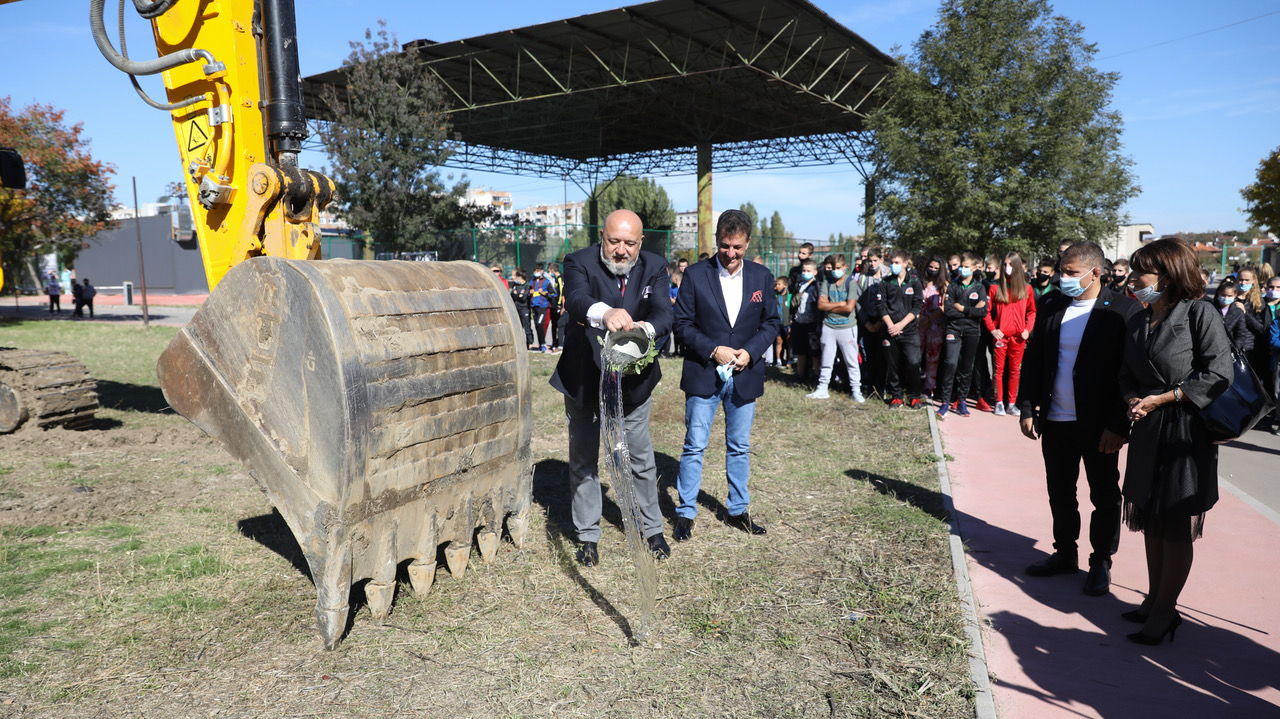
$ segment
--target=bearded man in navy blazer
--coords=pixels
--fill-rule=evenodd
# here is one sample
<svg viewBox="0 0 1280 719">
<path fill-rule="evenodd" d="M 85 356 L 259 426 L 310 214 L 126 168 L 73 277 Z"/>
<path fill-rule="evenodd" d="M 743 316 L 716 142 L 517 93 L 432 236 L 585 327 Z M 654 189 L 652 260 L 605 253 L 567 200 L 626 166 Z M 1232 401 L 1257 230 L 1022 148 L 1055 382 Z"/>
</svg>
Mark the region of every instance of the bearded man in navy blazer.
<svg viewBox="0 0 1280 719">
<path fill-rule="evenodd" d="M 577 558 L 588 567 L 598 563 L 602 493 L 598 473 L 600 434 L 599 397 L 601 351 L 606 331 L 630 330 L 643 326 L 651 341 L 671 331 L 673 312 L 669 296 L 670 281 L 665 260 L 656 254 L 640 250 L 644 232 L 639 216 L 628 210 L 618 210 L 607 216 L 599 243 L 567 255 L 564 260 L 564 301 L 569 320 L 563 350 L 550 384 L 565 395 L 565 405 L 569 426 L 569 457 L 572 518 L 581 547 Z M 622 380 L 623 422 L 637 502 L 644 527 L 640 528 L 650 547 L 659 558 L 669 557 L 670 549 L 664 537 L 658 498 L 656 464 L 649 429 L 652 391 L 662 376 L 656 359 L 635 375 L 624 375 Z"/>
<path fill-rule="evenodd" d="M 725 522 L 755 536 L 765 534 L 765 528 L 751 521 L 748 488 L 750 434 L 755 412 L 754 402 L 764 391 L 764 356 L 780 329 L 772 274 L 761 264 L 745 261 L 752 225 L 749 215 L 739 210 L 727 210 L 719 218 L 716 230 L 717 254 L 686 269 L 675 307 L 675 335 L 686 348 L 681 388 L 686 393 L 686 431 L 677 482 L 680 501 L 673 539 L 687 541 L 692 535 L 702 477 L 703 458 L 717 406 L 723 405 L 726 419 L 726 472 L 729 486 Z"/>
</svg>

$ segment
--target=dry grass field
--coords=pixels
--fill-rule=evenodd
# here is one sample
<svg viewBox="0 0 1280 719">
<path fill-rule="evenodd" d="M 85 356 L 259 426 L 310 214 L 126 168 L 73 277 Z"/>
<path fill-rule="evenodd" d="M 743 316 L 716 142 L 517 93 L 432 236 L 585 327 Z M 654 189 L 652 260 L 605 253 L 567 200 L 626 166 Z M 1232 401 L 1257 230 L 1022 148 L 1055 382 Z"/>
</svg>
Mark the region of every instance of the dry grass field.
<svg viewBox="0 0 1280 719">
<path fill-rule="evenodd" d="M 53 322 L 0 322 L 0 346 L 60 349 L 79 357 L 99 380 L 103 406 L 92 429 L 0 435 L 0 717 L 526 717 L 972 717 L 972 691 L 926 416 L 837 398 L 815 404 L 778 373 L 758 405 L 753 438 L 752 511 L 769 535 L 752 538 L 713 519 L 724 492 L 722 422 L 717 423 L 705 470 L 706 501 L 692 539 L 660 565 L 655 638 L 641 645 L 632 636 L 639 605 L 616 504 L 608 494 L 600 567 L 578 566 L 568 511 L 565 419 L 561 399 L 547 384 L 556 356 L 535 354 L 535 514 L 523 549 L 504 543 L 489 565 L 475 551 L 462 581 L 441 572 L 429 596 L 419 599 L 402 584 L 389 621 L 377 626 L 362 607 L 338 650 L 325 652 L 314 630 L 314 590 L 298 545 L 251 478 L 215 443 L 167 408 L 154 376 L 154 361 L 175 330 Z M 665 378 L 655 397 L 653 431 L 669 537 L 683 424 L 678 362 L 663 360 Z"/>
</svg>

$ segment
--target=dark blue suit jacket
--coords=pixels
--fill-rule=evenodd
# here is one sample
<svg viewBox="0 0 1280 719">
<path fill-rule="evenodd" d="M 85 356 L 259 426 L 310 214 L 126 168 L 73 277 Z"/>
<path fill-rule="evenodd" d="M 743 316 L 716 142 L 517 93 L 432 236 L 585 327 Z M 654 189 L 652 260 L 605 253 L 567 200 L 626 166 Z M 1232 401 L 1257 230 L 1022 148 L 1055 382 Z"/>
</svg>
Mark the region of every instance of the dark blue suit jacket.
<svg viewBox="0 0 1280 719">
<path fill-rule="evenodd" d="M 675 308 L 675 335 L 686 348 L 681 388 L 686 394 L 705 397 L 715 394 L 722 383 L 716 373 L 716 364 L 711 355 L 717 346 L 748 350 L 752 362 L 734 377 L 735 392 L 742 400 L 751 401 L 762 395 L 764 387 L 764 365 L 761 358 L 780 330 L 773 276 L 763 265 L 743 260 L 743 298 L 737 318 L 731 328 L 719 277 L 719 267 L 715 255 L 708 259 L 689 266 L 684 274 Z"/>
<path fill-rule="evenodd" d="M 673 314 L 669 293 L 670 281 L 666 262 L 657 254 L 641 251 L 637 262 L 629 273 L 625 297 L 619 290 L 617 278 L 602 265 L 599 243 L 567 255 L 564 259 L 564 306 L 570 322 L 565 334 L 564 349 L 549 383 L 581 407 L 593 407 L 597 404 L 601 372 L 600 356 L 605 330 L 590 327 L 587 318 L 588 309 L 597 302 L 602 302 L 613 308 L 624 308 L 635 321 L 645 321 L 653 326 L 656 338 L 661 338 L 671 331 Z M 624 406 L 636 406 L 646 401 L 662 376 L 656 359 L 637 375 L 624 375 L 622 384 Z"/>
</svg>

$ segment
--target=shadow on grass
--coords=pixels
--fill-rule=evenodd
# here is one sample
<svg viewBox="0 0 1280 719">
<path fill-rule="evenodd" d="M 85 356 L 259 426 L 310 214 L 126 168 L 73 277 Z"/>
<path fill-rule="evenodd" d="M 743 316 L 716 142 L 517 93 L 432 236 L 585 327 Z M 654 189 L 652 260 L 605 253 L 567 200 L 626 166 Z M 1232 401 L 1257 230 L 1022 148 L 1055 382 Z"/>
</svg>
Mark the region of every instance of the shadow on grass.
<svg viewBox="0 0 1280 719">
<path fill-rule="evenodd" d="M 900 480 L 887 477 L 859 469 L 849 469 L 844 472 L 852 480 L 869 482 L 877 492 L 904 502 L 941 521 L 949 521 L 944 508 L 944 497 L 939 491 L 928 489 Z"/>
<path fill-rule="evenodd" d="M 273 508 L 271 513 L 237 521 L 237 528 L 243 536 L 259 543 L 288 561 L 303 576 L 310 580 L 313 579 L 305 556 L 291 530 L 277 509 Z"/>
<path fill-rule="evenodd" d="M 152 413 L 172 413 L 159 387 L 150 385 L 139 385 L 108 380 L 97 380 L 97 388 L 100 406 L 119 410 Z"/>
<path fill-rule="evenodd" d="M 580 569 L 579 560 L 573 549 L 576 533 L 573 527 L 570 508 L 569 475 L 569 465 L 561 460 L 545 459 L 536 463 L 533 479 L 533 501 L 544 508 L 547 519 L 545 523 L 548 545 L 557 566 L 581 588 L 602 613 L 617 625 L 632 646 L 639 646 L 639 642 L 629 622 L 601 591 L 596 588 Z M 621 513 L 613 502 L 607 502 L 611 507 L 620 524 Z"/>
</svg>

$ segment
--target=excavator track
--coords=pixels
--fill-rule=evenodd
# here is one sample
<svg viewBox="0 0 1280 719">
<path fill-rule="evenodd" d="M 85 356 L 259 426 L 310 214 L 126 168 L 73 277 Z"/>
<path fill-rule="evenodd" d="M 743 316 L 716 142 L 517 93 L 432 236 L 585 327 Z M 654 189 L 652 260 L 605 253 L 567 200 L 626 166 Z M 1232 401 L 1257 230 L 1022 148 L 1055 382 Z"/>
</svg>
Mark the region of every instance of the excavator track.
<svg viewBox="0 0 1280 719">
<path fill-rule="evenodd" d="M 95 381 L 81 362 L 62 352 L 8 348 L 0 348 L 0 434 L 11 433 L 30 424 L 45 429 L 56 426 L 82 430 L 90 424 L 99 405 Z"/>
</svg>

